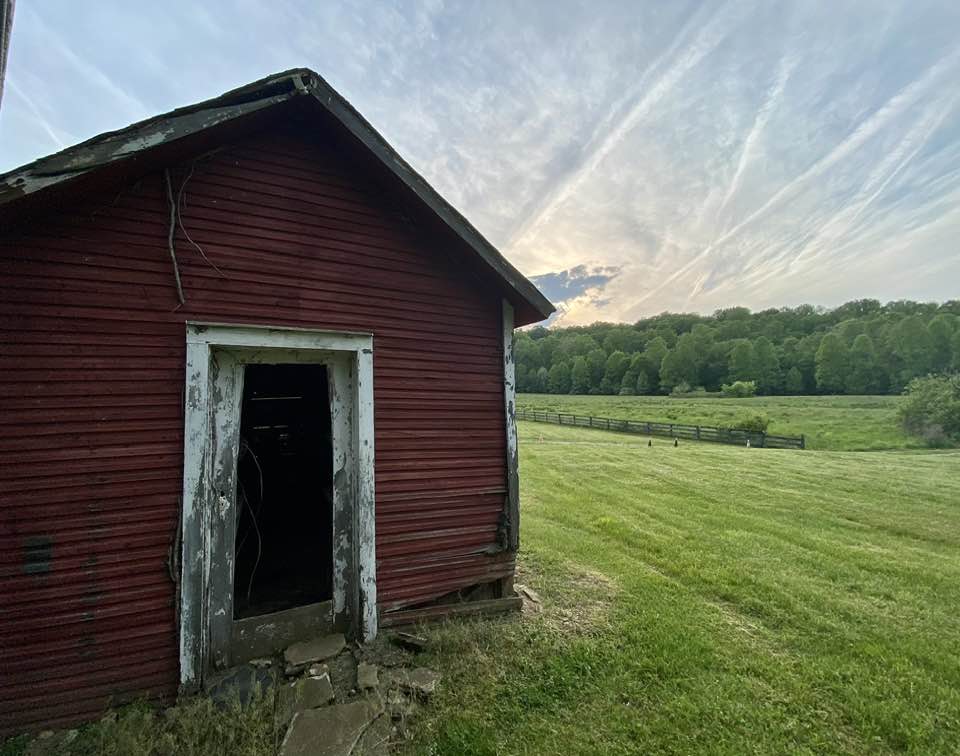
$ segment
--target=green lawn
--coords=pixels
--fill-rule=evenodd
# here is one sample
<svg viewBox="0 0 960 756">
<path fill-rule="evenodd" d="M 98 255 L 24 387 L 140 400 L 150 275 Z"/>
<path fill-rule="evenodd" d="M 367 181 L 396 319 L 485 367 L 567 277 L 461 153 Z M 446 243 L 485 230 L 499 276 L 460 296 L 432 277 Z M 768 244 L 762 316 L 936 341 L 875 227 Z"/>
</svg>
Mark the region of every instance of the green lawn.
<svg viewBox="0 0 960 756">
<path fill-rule="evenodd" d="M 419 754 L 960 754 L 960 451 L 777 451 L 654 439 L 579 428 L 520 422 L 522 511 L 520 581 L 542 596 L 543 612 L 496 619 L 451 621 L 422 629 L 432 643 L 422 662 L 443 671 L 444 681 L 434 699 L 413 722 L 415 740 L 400 749 Z M 280 733 L 264 705 L 221 712 L 205 699 L 190 699 L 160 718 L 141 706 L 125 711 L 118 722 L 85 727 L 73 752 L 100 756 L 138 754 L 272 754 Z M 21 738 L 0 747 L 0 754 L 19 754 L 25 742 Z"/>
<path fill-rule="evenodd" d="M 770 420 L 769 433 L 786 435 L 805 435 L 808 449 L 837 450 L 872 450 L 918 448 L 923 444 L 906 436 L 899 426 L 896 417 L 897 396 L 831 396 L 759 397 L 748 399 L 697 398 L 675 398 L 663 396 L 602 396 L 523 394 L 518 396 L 518 407 L 543 411 L 564 412 L 602 417 L 711 425 L 728 424 L 743 414 L 753 411 L 765 413 Z"/>
<path fill-rule="evenodd" d="M 542 594 L 544 613 L 490 622 L 453 622 L 429 632 L 438 645 L 430 661 L 446 671 L 445 687 L 420 724 L 415 753 L 697 754 L 957 753 L 960 748 L 960 452 L 795 452 L 670 442 L 583 429 L 521 422 L 522 580 Z"/>
</svg>

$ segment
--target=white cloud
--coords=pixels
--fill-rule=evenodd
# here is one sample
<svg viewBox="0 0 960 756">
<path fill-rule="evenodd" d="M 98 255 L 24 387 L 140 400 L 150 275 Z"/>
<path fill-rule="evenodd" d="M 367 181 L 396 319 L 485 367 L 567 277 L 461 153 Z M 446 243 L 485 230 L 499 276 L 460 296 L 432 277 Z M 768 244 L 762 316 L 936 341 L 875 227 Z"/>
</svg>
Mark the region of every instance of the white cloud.
<svg viewBox="0 0 960 756">
<path fill-rule="evenodd" d="M 564 323 L 633 318 L 666 308 L 708 310 L 736 303 L 760 307 L 809 301 L 828 304 L 859 296 L 956 297 L 948 282 L 959 280 L 960 122 L 956 83 L 960 78 L 960 5 L 945 2 L 825 3 L 782 4 L 731 1 L 558 3 L 554 5 L 445 2 L 402 3 L 226 2 L 214 13 L 186 0 L 146 6 L 108 0 L 92 5 L 50 0 L 17 13 L 8 72 L 11 88 L 0 112 L 0 164 L 9 169 L 61 146 L 163 110 L 202 99 L 271 72 L 299 65 L 312 66 L 348 97 L 420 171 L 528 275 L 586 267 L 616 267 L 617 275 L 565 302 Z"/>
</svg>

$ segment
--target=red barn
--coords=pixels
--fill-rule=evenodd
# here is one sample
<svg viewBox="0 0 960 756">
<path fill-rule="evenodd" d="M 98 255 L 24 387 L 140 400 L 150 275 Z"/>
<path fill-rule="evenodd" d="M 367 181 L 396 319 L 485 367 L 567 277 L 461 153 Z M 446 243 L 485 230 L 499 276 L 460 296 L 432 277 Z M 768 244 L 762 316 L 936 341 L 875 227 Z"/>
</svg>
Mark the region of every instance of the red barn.
<svg viewBox="0 0 960 756">
<path fill-rule="evenodd" d="M 518 529 L 516 439 L 513 415 L 512 329 L 548 317 L 552 305 L 410 167 L 347 102 L 315 73 L 301 68 L 93 139 L 0 176 L 0 427 L 0 733 L 91 719 L 109 705 L 197 688 L 211 672 L 332 628 L 369 640 L 383 626 L 448 612 L 510 607 Z"/>
</svg>

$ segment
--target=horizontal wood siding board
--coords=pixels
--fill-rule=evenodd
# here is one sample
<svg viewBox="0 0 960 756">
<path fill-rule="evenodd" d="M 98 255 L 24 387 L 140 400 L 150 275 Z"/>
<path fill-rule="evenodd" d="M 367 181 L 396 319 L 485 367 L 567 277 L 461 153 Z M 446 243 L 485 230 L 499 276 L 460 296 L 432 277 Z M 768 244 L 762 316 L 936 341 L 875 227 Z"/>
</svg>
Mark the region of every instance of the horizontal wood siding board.
<svg viewBox="0 0 960 756">
<path fill-rule="evenodd" d="M 500 299 L 433 237 L 423 235 L 353 161 L 326 148 L 323 135 L 254 136 L 197 163 L 184 191 L 183 224 L 227 279 L 205 262 L 178 229 L 175 243 L 188 302 L 178 309 L 166 241 L 168 212 L 161 177 L 155 173 L 108 195 L 97 196 L 0 240 L 0 489 L 0 591 L 5 605 L 0 627 L 0 656 L 17 670 L 0 684 L 0 734 L 81 721 L 127 699 L 173 697 L 179 676 L 174 590 L 166 562 L 177 528 L 182 469 L 183 387 L 186 320 L 232 322 L 371 332 L 374 336 L 374 362 L 378 596 L 382 613 L 423 604 L 460 588 L 513 574 L 514 562 L 500 553 L 498 528 L 505 490 Z M 191 168 L 183 164 L 171 171 L 177 190 Z"/>
</svg>

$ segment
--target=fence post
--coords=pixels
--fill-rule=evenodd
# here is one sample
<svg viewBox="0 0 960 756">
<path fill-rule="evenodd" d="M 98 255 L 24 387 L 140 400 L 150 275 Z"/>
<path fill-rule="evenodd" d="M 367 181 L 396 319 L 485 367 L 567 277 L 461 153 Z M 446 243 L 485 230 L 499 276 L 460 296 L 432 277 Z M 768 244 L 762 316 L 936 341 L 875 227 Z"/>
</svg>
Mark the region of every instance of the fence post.
<svg viewBox="0 0 960 756">
<path fill-rule="evenodd" d="M 700 441 L 700 436 L 701 428 L 698 424 L 696 427 L 696 439 Z"/>
<path fill-rule="evenodd" d="M 801 434 L 800 439 L 800 449 L 803 450 L 805 449 L 805 434 Z"/>
<path fill-rule="evenodd" d="M 762 449 L 765 447 L 766 436 L 766 432 L 761 432 L 761 441 L 760 445 Z"/>
</svg>

